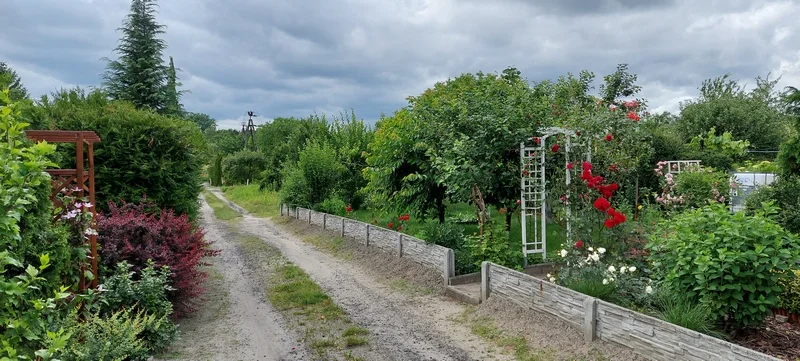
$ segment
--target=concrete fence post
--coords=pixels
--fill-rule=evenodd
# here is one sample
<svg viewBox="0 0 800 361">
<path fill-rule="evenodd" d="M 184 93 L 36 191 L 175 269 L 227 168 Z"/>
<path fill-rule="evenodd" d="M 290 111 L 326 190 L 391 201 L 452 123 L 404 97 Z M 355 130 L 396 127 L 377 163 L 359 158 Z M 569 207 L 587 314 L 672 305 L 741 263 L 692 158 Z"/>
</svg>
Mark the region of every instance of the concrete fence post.
<svg viewBox="0 0 800 361">
<path fill-rule="evenodd" d="M 368 224 L 366 224 L 366 236 L 365 245 L 368 246 L 369 246 L 370 238 L 370 230 L 371 226 Z"/>
<path fill-rule="evenodd" d="M 402 257 L 403 255 L 403 234 L 398 232 L 397 249 L 396 247 L 398 257 Z"/>
<path fill-rule="evenodd" d="M 299 219 L 299 207 L 295 206 L 295 217 L 298 221 Z"/>
<path fill-rule="evenodd" d="M 323 229 L 326 229 L 327 217 L 327 213 L 323 213 Z"/>
<path fill-rule="evenodd" d="M 308 224 L 311 224 L 312 211 L 309 208 L 308 213 Z"/>
<path fill-rule="evenodd" d="M 591 297 L 587 297 L 584 303 L 585 308 L 583 329 L 584 331 L 584 338 L 586 343 L 592 343 L 596 338 L 596 328 L 597 299 Z"/>
<path fill-rule="evenodd" d="M 283 216 L 283 204 L 281 203 L 279 203 L 280 211 L 280 216 Z"/>
<path fill-rule="evenodd" d="M 450 283 L 450 278 L 455 276 L 454 254 L 453 250 L 448 248 L 445 253 L 443 268 L 443 272 L 444 284 L 446 288 Z"/>
<path fill-rule="evenodd" d="M 345 236 L 345 223 L 346 219 L 343 217 L 342 216 L 341 227 L 341 237 L 344 238 Z"/>
<path fill-rule="evenodd" d="M 490 294 L 491 289 L 490 284 L 491 279 L 489 274 L 490 270 L 490 264 L 487 260 L 481 263 L 481 302 L 486 302 Z"/>
</svg>

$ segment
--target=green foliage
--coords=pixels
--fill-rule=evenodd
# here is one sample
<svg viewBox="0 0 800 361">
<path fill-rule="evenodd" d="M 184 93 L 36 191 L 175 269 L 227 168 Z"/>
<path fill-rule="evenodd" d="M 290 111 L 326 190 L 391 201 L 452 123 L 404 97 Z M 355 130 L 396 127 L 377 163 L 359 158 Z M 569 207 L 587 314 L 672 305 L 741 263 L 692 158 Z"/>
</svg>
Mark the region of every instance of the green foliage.
<svg viewBox="0 0 800 361">
<path fill-rule="evenodd" d="M 740 164 L 736 169 L 736 171 L 741 172 L 769 173 L 779 173 L 779 169 L 776 163 L 764 160 L 764 161 L 755 162 L 755 161 L 748 160 Z"/>
<path fill-rule="evenodd" d="M 684 212 L 661 224 L 659 231 L 652 235 L 648 246 L 654 273 L 665 285 L 710 308 L 715 320 L 726 320 L 736 327 L 748 326 L 760 323 L 778 303 L 778 296 L 782 290 L 780 286 L 781 280 L 786 277 L 785 273 L 800 255 L 800 241 L 797 236 L 786 231 L 769 217 L 776 209 L 765 203 L 764 209 L 749 217 L 741 212 L 732 215 L 723 205 L 711 205 L 698 209 Z"/>
<path fill-rule="evenodd" d="M 788 176 L 786 177 L 780 177 L 768 187 L 762 187 L 758 189 L 747 198 L 745 203 L 748 214 L 752 214 L 762 209 L 762 204 L 766 202 L 772 202 L 782 210 L 772 216 L 782 227 L 791 232 L 796 234 L 800 234 L 800 196 L 800 176 Z"/>
<path fill-rule="evenodd" d="M 132 271 L 131 265 L 124 261 L 117 264 L 117 268 L 112 276 L 106 278 L 103 284 L 103 294 L 106 304 L 104 314 L 112 313 L 117 310 L 128 309 L 140 311 L 155 318 L 146 323 L 144 328 L 139 337 L 144 343 L 147 349 L 153 352 L 158 352 L 164 349 L 176 339 L 178 329 L 167 316 L 172 315 L 172 305 L 167 297 L 167 291 L 172 289 L 169 285 L 170 272 L 167 266 L 156 269 L 151 260 L 146 268 L 142 269 L 137 281 L 133 280 L 137 273 Z"/>
<path fill-rule="evenodd" d="M 783 291 L 779 296 L 780 302 L 779 300 L 778 308 L 783 309 L 789 312 L 800 314 L 800 270 L 793 270 L 793 277 L 788 277 L 784 279 L 781 285 Z"/>
<path fill-rule="evenodd" d="M 285 164 L 283 175 L 283 187 L 281 191 L 281 201 L 288 204 L 310 207 L 320 204 L 332 194 L 337 189 L 344 168 L 337 159 L 335 151 L 331 146 L 313 140 L 299 153 L 299 161 L 295 164 Z"/>
<path fill-rule="evenodd" d="M 465 236 L 466 248 L 470 252 L 471 258 L 476 266 L 480 266 L 482 262 L 487 261 L 513 268 L 521 269 L 522 261 L 522 255 L 518 248 L 510 243 L 508 232 L 502 224 L 487 227 L 483 235 L 475 234 Z"/>
<path fill-rule="evenodd" d="M 138 108 L 149 108 L 153 110 L 167 109 L 167 81 L 171 76 L 167 67 L 163 64 L 162 53 L 167 47 L 165 41 L 156 37 L 164 33 L 164 25 L 158 24 L 156 20 L 157 6 L 156 0 L 132 0 L 129 13 L 125 19 L 121 28 L 123 35 L 114 51 L 120 56 L 117 60 L 107 60 L 106 72 L 102 75 L 104 88 L 112 99 L 130 101 Z"/>
<path fill-rule="evenodd" d="M 776 163 L 779 169 L 779 173 L 784 176 L 792 176 L 790 175 L 800 176 L 800 135 L 798 135 L 782 144 L 776 159 Z"/>
<path fill-rule="evenodd" d="M 455 226 L 449 223 L 427 222 L 423 224 L 422 228 L 416 236 L 430 243 L 453 249 L 458 249 L 463 247 L 465 239 L 463 228 Z"/>
<path fill-rule="evenodd" d="M 107 100 L 103 94 L 95 91 L 85 96 L 79 89 L 55 94 L 52 100 L 44 98 L 35 115 L 43 119 L 55 129 L 96 131 L 102 142 L 95 144 L 96 183 L 98 207 L 106 211 L 108 202 L 133 201 L 139 200 L 144 195 L 161 207 L 172 209 L 181 214 L 196 215 L 199 207 L 197 199 L 202 188 L 200 176 L 207 145 L 198 127 L 190 121 L 162 116 L 146 110 L 138 110 L 128 103 Z M 65 167 L 73 167 L 74 156 L 65 156 Z"/>
<path fill-rule="evenodd" d="M 263 153 L 250 150 L 243 150 L 226 157 L 222 162 L 222 170 L 225 184 L 244 184 L 247 182 L 255 182 L 267 166 L 267 160 Z"/>
<path fill-rule="evenodd" d="M 339 216 L 345 216 L 347 212 L 346 211 L 346 203 L 336 194 L 334 194 L 329 197 L 325 199 L 321 205 L 319 206 L 319 210 L 323 212 Z"/>
<path fill-rule="evenodd" d="M 705 136 L 695 136 L 688 145 L 695 150 L 700 150 L 704 149 L 729 156 L 735 158 L 744 156 L 750 144 L 750 142 L 746 140 L 734 140 L 730 132 L 725 132 L 721 135 L 716 135 L 716 128 L 712 126 Z"/>
<path fill-rule="evenodd" d="M 716 329 L 715 319 L 709 306 L 688 298 L 678 292 L 670 291 L 662 289 L 655 293 L 655 299 L 653 303 L 656 309 L 655 312 L 656 317 L 673 324 L 718 338 L 724 338 L 725 334 Z"/>
<path fill-rule="evenodd" d="M 193 122 L 197 124 L 198 126 L 204 133 L 208 131 L 213 132 L 216 130 L 216 120 L 207 114 L 201 113 L 186 113 L 184 116 L 185 119 Z M 236 132 L 234 129 L 232 132 Z"/>
<path fill-rule="evenodd" d="M 82 323 L 73 318 L 69 331 L 74 339 L 59 357 L 65 361 L 111 361 L 134 360 L 138 361 L 145 360 L 149 357 L 149 351 L 145 342 L 141 337 L 148 327 L 159 328 L 158 324 L 168 320 L 164 318 L 129 309 L 125 309 L 114 312 L 108 316 L 92 315 Z"/>
<path fill-rule="evenodd" d="M 285 165 L 299 161 L 300 153 L 310 139 L 326 142 L 330 136 L 326 118 L 314 115 L 309 117 L 300 119 L 292 118 L 277 118 L 270 122 L 259 127 L 256 132 L 256 142 L 258 149 L 266 155 L 268 163 L 262 179 L 262 184 L 264 189 L 276 190 L 281 188 L 282 184 L 281 172 Z"/>
<path fill-rule="evenodd" d="M 429 152 L 430 146 L 422 129 L 422 119 L 414 117 L 410 111 L 405 109 L 397 112 L 391 117 L 384 117 L 378 121 L 374 137 L 368 148 L 366 160 L 367 166 L 363 171 L 368 183 L 365 188 L 371 204 L 381 205 L 389 209 L 409 209 L 418 219 L 433 215 L 443 224 L 445 212 L 446 186 L 438 182 L 439 170 L 433 166 Z"/>
<path fill-rule="evenodd" d="M 51 359 L 53 355 L 65 346 L 70 336 L 69 332 L 65 333 L 63 329 L 53 331 L 49 329 L 49 324 L 58 318 L 57 305 L 69 296 L 65 288 L 56 291 L 47 298 L 34 296 L 35 290 L 42 288 L 48 288 L 47 280 L 39 276 L 41 272 L 50 267 L 50 257 L 45 254 L 40 256 L 38 268 L 30 264 L 26 266 L 15 259 L 6 251 L 1 251 L 0 256 L 0 287 L 3 291 L 3 295 L 0 299 L 0 344 L 0 358 L 5 359 L 35 359 L 39 357 L 46 360 Z M 20 273 L 16 276 L 9 276 L 9 274 Z M 18 269 L 24 272 L 12 272 Z"/>
<path fill-rule="evenodd" d="M 685 102 L 681 106 L 681 115 L 678 125 L 683 135 L 688 138 L 704 135 L 712 128 L 721 133 L 730 133 L 734 139 L 748 140 L 753 148 L 760 150 L 776 150 L 788 133 L 789 120 L 779 107 L 779 96 L 774 89 L 776 81 L 762 78 L 756 78 L 756 87 L 748 92 L 737 81 L 730 79 L 730 74 L 704 81 L 700 89 L 701 94 L 699 98 Z"/>
<path fill-rule="evenodd" d="M 367 183 L 362 170 L 367 167 L 365 152 L 375 133 L 361 120 L 358 120 L 352 111 L 348 117 L 346 113 L 337 119 L 330 125 L 330 138 L 329 142 L 336 151 L 339 162 L 343 165 L 342 175 L 337 189 L 343 201 L 356 209 L 360 208 L 363 201 L 361 190 Z"/>
<path fill-rule="evenodd" d="M 697 171 L 689 171 L 683 172 L 675 176 L 675 192 L 684 197 L 684 205 L 690 208 L 695 208 L 713 202 L 717 202 L 724 203 L 725 197 L 729 192 L 729 175 L 724 172 L 719 172 L 709 168 L 705 168 Z"/>
<path fill-rule="evenodd" d="M 615 286 L 613 283 L 603 282 L 603 271 L 595 268 L 583 268 L 579 273 L 561 282 L 566 287 L 583 294 L 603 300 L 610 301 L 614 298 L 615 290 Z"/>
<path fill-rule="evenodd" d="M 180 102 L 180 98 L 183 92 L 177 90 L 177 86 L 183 85 L 177 80 L 176 70 L 173 59 L 170 55 L 169 67 L 167 69 L 167 74 L 166 83 L 164 91 L 165 92 L 164 107 L 161 111 L 162 114 L 174 117 L 181 117 L 185 112 L 183 106 Z M 205 129 L 201 127 L 201 131 Z"/>
<path fill-rule="evenodd" d="M 27 90 L 22 83 L 20 78 L 16 71 L 10 67 L 4 62 L 0 62 L 0 90 L 8 89 L 9 91 L 8 97 L 10 98 L 11 102 L 17 102 L 28 98 L 28 94 Z"/>
<path fill-rule="evenodd" d="M 224 156 L 230 155 L 244 149 L 244 141 L 242 135 L 239 131 L 229 129 L 217 130 L 213 128 L 208 128 L 204 131 L 204 135 L 209 145 L 209 151 L 211 155 L 221 154 Z M 201 127 L 203 126 L 194 119 L 191 119 Z"/>
<path fill-rule="evenodd" d="M 213 186 L 218 186 L 222 185 L 222 172 L 223 174 L 222 168 L 223 154 L 219 153 L 214 156 L 212 163 L 209 166 L 208 171 L 209 179 L 209 183 Z"/>
</svg>

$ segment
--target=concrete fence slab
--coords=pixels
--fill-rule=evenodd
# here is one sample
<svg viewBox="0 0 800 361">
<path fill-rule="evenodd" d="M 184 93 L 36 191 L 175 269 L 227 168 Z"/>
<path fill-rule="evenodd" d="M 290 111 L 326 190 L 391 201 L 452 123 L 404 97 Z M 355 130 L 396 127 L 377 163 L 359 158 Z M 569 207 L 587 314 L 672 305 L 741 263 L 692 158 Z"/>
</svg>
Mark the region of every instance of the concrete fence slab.
<svg viewBox="0 0 800 361">
<path fill-rule="evenodd" d="M 443 284 L 448 285 L 449 279 L 455 275 L 455 265 L 453 249 L 427 243 L 422 240 L 394 231 L 347 218 L 310 210 L 305 208 L 286 205 L 281 205 L 281 215 L 294 218 L 308 223 L 313 226 L 321 227 L 327 230 L 335 231 L 343 237 L 350 237 L 362 243 L 398 257 L 406 258 L 423 266 L 433 269 L 442 274 Z"/>
<path fill-rule="evenodd" d="M 587 342 L 597 339 L 618 344 L 652 360 L 665 361 L 708 361 L 713 360 L 778 361 L 779 359 L 726 341 L 709 336 L 579 293 L 572 290 L 496 264 L 484 262 L 481 273 L 482 285 L 481 297 L 484 302 L 489 296 L 502 297 L 524 307 L 562 319 L 566 323 L 582 331 Z"/>
</svg>

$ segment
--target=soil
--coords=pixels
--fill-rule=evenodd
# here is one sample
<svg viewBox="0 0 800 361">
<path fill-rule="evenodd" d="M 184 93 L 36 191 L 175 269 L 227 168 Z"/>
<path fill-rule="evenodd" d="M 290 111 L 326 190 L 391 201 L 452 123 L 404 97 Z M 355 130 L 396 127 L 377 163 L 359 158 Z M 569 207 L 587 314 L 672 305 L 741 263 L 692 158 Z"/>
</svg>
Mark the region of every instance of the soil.
<svg viewBox="0 0 800 361">
<path fill-rule="evenodd" d="M 767 321 L 765 326 L 761 328 L 755 329 L 736 335 L 734 342 L 751 349 L 777 357 L 784 360 L 800 360 L 800 324 L 792 324 L 784 322 L 778 322 L 771 316 Z"/>
<path fill-rule="evenodd" d="M 163 354 L 158 356 L 155 360 L 266 360 L 310 360 L 309 354 L 304 345 L 298 343 L 299 336 L 287 327 L 280 313 L 273 309 L 265 299 L 263 290 L 244 266 L 240 252 L 226 228 L 225 224 L 215 218 L 211 208 L 203 201 L 201 210 L 203 219 L 202 226 L 206 232 L 206 238 L 213 242 L 213 248 L 222 250 L 220 255 L 209 259 L 211 265 L 205 269 L 209 273 L 203 305 L 188 318 L 179 321 L 180 339 Z"/>
</svg>

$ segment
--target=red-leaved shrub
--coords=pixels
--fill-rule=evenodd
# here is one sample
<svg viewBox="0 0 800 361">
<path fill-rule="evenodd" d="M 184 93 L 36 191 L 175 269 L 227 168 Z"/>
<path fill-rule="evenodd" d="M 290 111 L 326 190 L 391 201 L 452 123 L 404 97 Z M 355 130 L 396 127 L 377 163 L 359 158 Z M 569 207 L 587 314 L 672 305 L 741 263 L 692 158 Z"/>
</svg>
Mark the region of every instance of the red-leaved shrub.
<svg viewBox="0 0 800 361">
<path fill-rule="evenodd" d="M 152 259 L 156 266 L 168 266 L 172 274 L 170 285 L 173 289 L 168 294 L 173 304 L 176 317 L 182 317 L 195 310 L 199 296 L 204 290 L 202 284 L 208 275 L 200 270 L 199 266 L 208 264 L 202 261 L 204 257 L 216 256 L 220 251 L 210 249 L 211 243 L 204 240 L 204 231 L 190 222 L 187 215 L 177 215 L 171 210 L 163 209 L 159 211 L 151 203 L 144 202 L 140 204 L 124 203 L 120 206 L 113 203 L 109 203 L 109 213 L 98 216 L 98 242 L 100 246 L 100 262 L 108 269 L 115 269 L 117 263 L 123 261 L 129 262 L 137 273 L 142 269 L 146 268 L 148 260 Z"/>
</svg>

